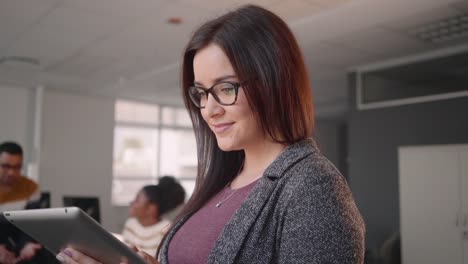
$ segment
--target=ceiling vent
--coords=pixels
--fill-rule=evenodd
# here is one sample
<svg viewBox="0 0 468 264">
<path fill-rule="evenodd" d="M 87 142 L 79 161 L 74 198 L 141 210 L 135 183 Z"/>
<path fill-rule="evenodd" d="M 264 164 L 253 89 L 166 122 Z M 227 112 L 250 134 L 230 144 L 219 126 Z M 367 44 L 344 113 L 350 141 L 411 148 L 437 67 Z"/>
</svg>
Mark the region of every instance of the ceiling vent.
<svg viewBox="0 0 468 264">
<path fill-rule="evenodd" d="M 468 36 L 468 12 L 461 14 L 457 15 L 447 18 L 430 23 L 410 31 L 409 34 L 425 42 L 435 43 L 439 43 L 466 37 Z"/>
</svg>

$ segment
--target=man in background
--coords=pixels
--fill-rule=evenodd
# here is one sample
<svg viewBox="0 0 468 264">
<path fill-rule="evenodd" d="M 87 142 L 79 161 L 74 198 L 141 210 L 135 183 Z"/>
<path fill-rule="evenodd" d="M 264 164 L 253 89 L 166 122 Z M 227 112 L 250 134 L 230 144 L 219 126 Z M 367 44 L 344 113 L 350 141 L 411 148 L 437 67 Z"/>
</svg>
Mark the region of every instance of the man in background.
<svg viewBox="0 0 468 264">
<path fill-rule="evenodd" d="M 28 200 L 32 199 L 39 194 L 38 184 L 30 179 L 21 175 L 23 160 L 23 150 L 19 144 L 12 142 L 5 142 L 0 145 L 0 263 L 8 264 L 25 263 L 33 259 L 36 254 L 42 247 L 40 244 L 36 243 L 23 233 L 4 219 L 1 212 L 9 210 L 23 210 Z"/>
</svg>

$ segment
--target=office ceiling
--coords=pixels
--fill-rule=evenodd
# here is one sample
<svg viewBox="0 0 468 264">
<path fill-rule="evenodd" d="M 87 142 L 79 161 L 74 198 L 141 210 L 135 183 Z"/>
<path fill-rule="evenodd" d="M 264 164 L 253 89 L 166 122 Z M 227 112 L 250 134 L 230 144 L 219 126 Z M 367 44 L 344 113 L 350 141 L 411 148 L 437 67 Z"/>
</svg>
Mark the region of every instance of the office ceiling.
<svg viewBox="0 0 468 264">
<path fill-rule="evenodd" d="M 180 59 L 182 50 L 194 28 L 201 23 L 239 5 L 249 2 L 261 5 L 275 12 L 285 19 L 296 34 L 306 59 L 312 83 L 318 118 L 338 118 L 344 116 L 348 108 L 348 99 L 346 73 L 353 67 L 388 59 L 466 43 L 467 37 L 436 43 L 419 39 L 412 32 L 420 27 L 449 17 L 468 13 L 468 0 L 288 0 L 259 0 L 255 1 L 233 0 L 226 1 L 210 0 L 0 0 L 0 84 L 31 87 L 41 85 L 49 88 L 87 94 L 133 99 L 175 105 L 182 103 L 178 85 Z M 180 19 L 180 24 L 167 23 L 171 18 Z"/>
</svg>

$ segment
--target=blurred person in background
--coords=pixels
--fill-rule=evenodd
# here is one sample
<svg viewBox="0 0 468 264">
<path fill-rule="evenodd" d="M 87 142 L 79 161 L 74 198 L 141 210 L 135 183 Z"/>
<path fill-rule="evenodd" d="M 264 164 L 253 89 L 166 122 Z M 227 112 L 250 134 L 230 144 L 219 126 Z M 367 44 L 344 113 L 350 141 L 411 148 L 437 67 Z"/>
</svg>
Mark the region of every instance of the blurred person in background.
<svg viewBox="0 0 468 264">
<path fill-rule="evenodd" d="M 47 263 L 55 263 L 56 259 L 39 244 L 7 221 L 3 216 L 2 211 L 19 210 L 25 209 L 28 200 L 34 200 L 39 198 L 39 187 L 37 183 L 21 174 L 23 163 L 23 151 L 21 146 L 14 142 L 5 142 L 0 145 L 0 263 L 6 264 L 17 263 L 41 263 L 41 260 L 51 260 Z"/>
<path fill-rule="evenodd" d="M 130 246 L 134 246 L 141 250 L 153 255 L 155 254 L 163 236 L 171 224 L 170 220 L 166 215 L 182 205 L 185 199 L 185 189 L 178 183 L 174 177 L 168 176 L 160 177 L 158 185 L 149 185 L 145 186 L 140 190 L 135 198 L 131 203 L 129 213 L 130 218 L 125 223 L 121 238 L 124 242 Z"/>
</svg>

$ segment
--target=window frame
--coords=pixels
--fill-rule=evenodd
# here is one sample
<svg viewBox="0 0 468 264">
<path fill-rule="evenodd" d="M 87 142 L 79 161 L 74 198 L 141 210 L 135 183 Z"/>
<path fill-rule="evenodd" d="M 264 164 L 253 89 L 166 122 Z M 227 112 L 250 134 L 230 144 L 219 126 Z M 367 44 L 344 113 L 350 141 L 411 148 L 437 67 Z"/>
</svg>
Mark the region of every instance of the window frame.
<svg viewBox="0 0 468 264">
<path fill-rule="evenodd" d="M 168 118 L 163 119 L 163 113 L 166 108 L 172 109 L 174 111 L 179 111 L 181 110 L 186 111 L 185 107 L 181 106 L 169 105 L 144 102 L 119 98 L 115 100 L 114 107 L 114 111 L 118 111 L 115 106 L 118 101 L 126 101 L 137 104 L 147 104 L 159 107 L 157 124 L 145 124 L 140 122 L 122 121 L 117 120 L 114 114 L 114 137 L 116 127 L 124 127 L 140 129 L 154 129 L 158 130 L 157 136 L 156 163 L 156 171 L 155 176 L 116 176 L 113 168 L 112 171 L 112 185 L 113 187 L 114 180 L 133 181 L 131 180 L 140 181 L 150 180 L 154 184 L 156 184 L 161 176 L 161 155 L 162 150 L 161 146 L 162 138 L 162 131 L 166 129 L 189 132 L 193 132 L 193 128 L 191 122 L 189 127 L 178 124 L 177 119 L 177 114 L 174 114 L 171 118 L 171 124 L 165 124 L 164 121 Z M 195 181 L 196 175 L 192 177 L 186 175 L 182 175 L 175 178 L 180 181 Z M 111 202 L 113 206 L 128 206 L 131 201 L 125 204 L 116 203 L 113 198 L 114 192 L 113 188 L 112 186 L 111 194 Z M 112 167 L 114 167 L 114 157 L 112 160 Z M 113 148 L 115 147 L 115 143 L 113 143 Z"/>
</svg>

